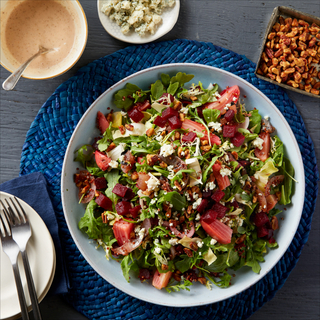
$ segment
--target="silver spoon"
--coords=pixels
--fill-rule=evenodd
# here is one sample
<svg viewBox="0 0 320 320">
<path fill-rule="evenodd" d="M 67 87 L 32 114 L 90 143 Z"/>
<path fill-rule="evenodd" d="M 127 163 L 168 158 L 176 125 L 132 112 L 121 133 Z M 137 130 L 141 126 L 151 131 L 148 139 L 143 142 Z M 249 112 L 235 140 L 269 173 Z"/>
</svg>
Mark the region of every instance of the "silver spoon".
<svg viewBox="0 0 320 320">
<path fill-rule="evenodd" d="M 34 59 L 43 54 L 45 54 L 51 51 L 53 51 L 53 49 L 47 49 L 41 46 L 39 46 L 39 51 L 34 55 L 30 58 L 24 63 L 15 71 L 3 82 L 2 86 L 4 90 L 12 90 L 15 86 L 22 75 L 22 74 L 28 66 Z"/>
</svg>

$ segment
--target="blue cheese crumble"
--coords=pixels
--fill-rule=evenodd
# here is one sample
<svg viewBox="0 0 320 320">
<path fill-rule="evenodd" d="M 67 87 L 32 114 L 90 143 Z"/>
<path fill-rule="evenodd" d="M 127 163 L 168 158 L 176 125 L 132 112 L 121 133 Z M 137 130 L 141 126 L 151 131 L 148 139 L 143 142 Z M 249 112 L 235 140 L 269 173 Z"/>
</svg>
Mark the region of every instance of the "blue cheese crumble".
<svg viewBox="0 0 320 320">
<path fill-rule="evenodd" d="M 176 0 L 112 0 L 107 2 L 102 6 L 101 11 L 120 26 L 122 34 L 128 34 L 132 30 L 142 36 L 148 33 L 154 34 L 158 26 L 162 21 L 161 15 L 165 8 L 173 7 Z"/>
</svg>

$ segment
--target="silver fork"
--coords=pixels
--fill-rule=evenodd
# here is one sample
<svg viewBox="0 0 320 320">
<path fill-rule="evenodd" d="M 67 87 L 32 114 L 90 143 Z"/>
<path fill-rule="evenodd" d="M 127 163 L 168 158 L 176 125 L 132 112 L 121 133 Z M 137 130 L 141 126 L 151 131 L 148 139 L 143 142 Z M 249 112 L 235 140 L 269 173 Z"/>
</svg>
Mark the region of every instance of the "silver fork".
<svg viewBox="0 0 320 320">
<path fill-rule="evenodd" d="M 4 215 L 0 214 L 0 232 L 1 238 L 2 248 L 4 252 L 9 258 L 11 262 L 15 279 L 19 300 L 20 304 L 22 319 L 25 320 L 29 320 L 29 316 L 28 314 L 26 302 L 22 285 L 19 271 L 17 262 L 19 253 L 20 251 L 18 246 L 12 238 L 10 227 L 6 215 L 5 211 L 3 209 L 3 214 Z"/>
<path fill-rule="evenodd" d="M 13 240 L 17 243 L 21 253 L 25 271 L 26 275 L 27 283 L 32 304 L 34 319 L 36 320 L 40 320 L 42 319 L 39 307 L 37 295 L 35 288 L 33 279 L 28 259 L 26 248 L 28 242 L 31 236 L 31 230 L 27 216 L 23 208 L 18 200 L 14 197 L 15 202 L 10 198 L 12 205 L 11 206 L 7 199 L 4 200 L 7 204 L 8 208 L 4 208 L 8 216 L 11 227 Z"/>
</svg>

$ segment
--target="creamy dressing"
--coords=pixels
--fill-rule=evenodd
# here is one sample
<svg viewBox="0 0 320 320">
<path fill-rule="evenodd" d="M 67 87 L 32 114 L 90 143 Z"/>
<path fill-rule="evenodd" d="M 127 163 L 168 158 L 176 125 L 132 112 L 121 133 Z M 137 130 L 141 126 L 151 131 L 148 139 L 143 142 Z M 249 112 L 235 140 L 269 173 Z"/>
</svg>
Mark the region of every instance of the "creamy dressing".
<svg viewBox="0 0 320 320">
<path fill-rule="evenodd" d="M 6 48 L 12 56 L 12 64 L 16 65 L 20 65 L 33 55 L 38 52 L 40 45 L 48 49 L 55 49 L 51 52 L 40 56 L 31 63 L 27 69 L 42 70 L 51 68 L 64 60 L 71 51 L 74 44 L 75 36 L 75 27 L 74 18 L 67 8 L 57 1 L 51 0 L 25 0 L 18 4 L 11 12 L 6 22 L 4 37 Z M 5 14 L 2 11 L 1 15 Z"/>
</svg>

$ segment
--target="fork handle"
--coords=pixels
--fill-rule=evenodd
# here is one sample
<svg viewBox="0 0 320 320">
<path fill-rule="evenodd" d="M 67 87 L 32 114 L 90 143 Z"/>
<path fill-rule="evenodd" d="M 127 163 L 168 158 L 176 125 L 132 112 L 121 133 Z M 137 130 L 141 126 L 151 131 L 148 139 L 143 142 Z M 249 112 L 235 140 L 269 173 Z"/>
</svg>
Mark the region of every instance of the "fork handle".
<svg viewBox="0 0 320 320">
<path fill-rule="evenodd" d="M 42 320 L 41 314 L 40 312 L 38 300 L 31 271 L 26 250 L 22 250 L 21 253 L 25 271 L 28 286 L 30 298 L 31 298 L 32 305 L 34 318 L 36 320 Z"/>
<path fill-rule="evenodd" d="M 12 264 L 15 279 L 18 295 L 20 304 L 22 319 L 25 320 L 29 320 L 29 316 L 28 314 L 26 302 L 22 285 L 19 271 L 18 266 L 15 262 L 14 264 Z"/>
</svg>

